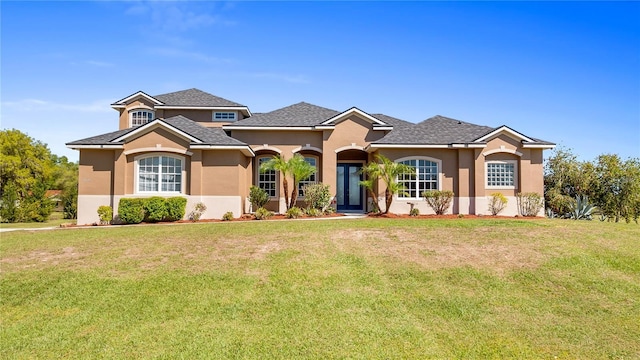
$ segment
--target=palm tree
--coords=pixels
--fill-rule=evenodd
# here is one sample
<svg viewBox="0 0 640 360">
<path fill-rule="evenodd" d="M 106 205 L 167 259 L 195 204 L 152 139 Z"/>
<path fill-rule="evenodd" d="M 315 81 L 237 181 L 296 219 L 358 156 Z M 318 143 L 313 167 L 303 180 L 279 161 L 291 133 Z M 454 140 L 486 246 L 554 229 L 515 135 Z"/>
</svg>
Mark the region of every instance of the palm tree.
<svg viewBox="0 0 640 360">
<path fill-rule="evenodd" d="M 376 162 L 372 162 L 361 168 L 360 172 L 367 175 L 367 179 L 360 182 L 360 184 L 366 188 L 369 195 L 372 199 L 373 213 L 379 213 L 380 211 L 378 203 L 378 195 L 374 192 L 374 188 L 377 183 L 379 179 L 381 166 Z"/>
<path fill-rule="evenodd" d="M 316 168 L 307 162 L 303 156 L 299 154 L 295 154 L 289 161 L 289 167 L 293 180 L 293 188 L 291 196 L 291 202 L 288 206 L 288 208 L 294 207 L 296 203 L 298 194 L 298 190 L 299 182 L 307 179 L 316 172 Z"/>
<path fill-rule="evenodd" d="M 305 180 L 316 172 L 316 168 L 305 161 L 304 157 L 299 154 L 295 154 L 293 157 L 286 161 L 279 155 L 274 156 L 268 161 L 261 165 L 260 170 L 262 172 L 273 170 L 280 172 L 283 180 L 283 185 L 285 196 L 285 202 L 287 210 L 294 206 L 297 200 L 298 190 L 298 185 L 301 180 Z M 291 201 L 289 200 L 288 179 L 290 175 L 293 180 L 293 189 L 291 193 Z"/>
<path fill-rule="evenodd" d="M 259 170 L 263 173 L 270 170 L 279 171 L 282 175 L 285 198 L 285 202 L 288 210 L 289 197 L 288 194 L 288 182 L 287 177 L 290 171 L 290 164 L 286 161 L 279 155 L 274 155 L 269 161 L 262 163 Z"/>
<path fill-rule="evenodd" d="M 376 161 L 371 162 L 364 167 L 363 170 L 369 177 L 371 184 L 367 184 L 366 181 L 362 184 L 370 190 L 370 194 L 377 200 L 377 196 L 373 192 L 372 188 L 374 183 L 379 179 L 383 180 L 386 186 L 385 193 L 385 209 L 384 214 L 388 213 L 393 200 L 393 196 L 404 191 L 404 185 L 398 182 L 398 176 L 402 174 L 415 174 L 415 169 L 411 166 L 401 163 L 394 162 L 382 155 L 376 155 L 375 157 Z"/>
</svg>

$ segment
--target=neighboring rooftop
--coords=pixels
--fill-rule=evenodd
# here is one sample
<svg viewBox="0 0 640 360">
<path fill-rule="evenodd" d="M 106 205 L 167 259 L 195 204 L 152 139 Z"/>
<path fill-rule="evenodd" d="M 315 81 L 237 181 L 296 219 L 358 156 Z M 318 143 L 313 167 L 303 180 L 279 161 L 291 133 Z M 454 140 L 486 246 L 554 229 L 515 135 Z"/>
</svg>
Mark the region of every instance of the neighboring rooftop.
<svg viewBox="0 0 640 360">
<path fill-rule="evenodd" d="M 196 106 L 219 107 L 246 107 L 246 106 L 208 93 L 195 88 L 169 93 L 153 96 L 156 99 L 164 103 L 164 105 L 175 106 Z"/>
<path fill-rule="evenodd" d="M 181 115 L 165 119 L 159 119 L 153 120 L 165 123 L 201 141 L 200 145 L 219 145 L 223 146 L 246 145 L 246 144 L 234 138 L 229 137 L 221 128 L 215 128 L 205 127 Z M 99 135 L 70 142 L 65 145 L 115 145 L 124 143 L 122 141 L 114 142 L 114 140 L 151 123 L 148 124 Z"/>
</svg>

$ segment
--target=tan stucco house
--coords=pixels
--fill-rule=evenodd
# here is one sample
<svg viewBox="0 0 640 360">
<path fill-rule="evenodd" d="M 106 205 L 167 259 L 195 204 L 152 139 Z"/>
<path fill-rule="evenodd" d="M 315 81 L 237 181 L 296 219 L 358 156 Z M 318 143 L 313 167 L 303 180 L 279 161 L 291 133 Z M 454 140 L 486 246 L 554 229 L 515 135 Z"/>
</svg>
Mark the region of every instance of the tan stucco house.
<svg viewBox="0 0 640 360">
<path fill-rule="evenodd" d="M 187 213 L 200 201 L 209 208 L 202 218 L 219 218 L 229 210 L 236 216 L 252 211 L 247 198 L 251 184 L 265 189 L 271 195 L 270 210 L 283 212 L 285 208 L 281 177 L 275 172 L 259 173 L 259 165 L 276 154 L 288 158 L 299 152 L 318 171 L 304 183 L 321 182 L 330 185 L 339 212 L 366 212 L 375 200 L 384 208 L 384 183 L 378 186 L 378 199 L 368 198 L 359 183 L 362 177 L 358 170 L 377 154 L 414 166 L 417 175 L 400 178 L 408 192 L 395 198 L 390 213 L 408 213 L 412 205 L 424 214 L 433 213 L 419 195 L 426 189 L 453 190 L 455 195 L 450 214 L 487 214 L 489 194 L 499 191 L 510 200 L 503 215 L 517 214 L 515 194 L 519 192 L 543 193 L 543 150 L 553 148 L 554 144 L 522 134 L 504 125 L 496 128 L 477 125 L 441 116 L 435 116 L 416 124 L 381 114 L 371 114 L 354 107 L 341 112 L 303 102 L 265 113 L 252 114 L 248 107 L 195 89 L 154 96 L 139 91 L 110 105 L 119 112 L 119 130 L 71 142 L 66 146 L 80 151 L 79 168 L 78 224 L 98 222 L 97 207 L 110 204 L 116 214 L 120 197 L 181 196 L 188 198 Z"/>
</svg>

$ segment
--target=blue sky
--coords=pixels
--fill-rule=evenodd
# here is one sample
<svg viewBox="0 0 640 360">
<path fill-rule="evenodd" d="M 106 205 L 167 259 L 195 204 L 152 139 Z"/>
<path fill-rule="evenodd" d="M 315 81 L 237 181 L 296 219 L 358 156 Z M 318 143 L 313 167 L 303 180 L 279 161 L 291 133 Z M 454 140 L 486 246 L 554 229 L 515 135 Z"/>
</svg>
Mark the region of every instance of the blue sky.
<svg viewBox="0 0 640 360">
<path fill-rule="evenodd" d="M 370 113 L 382 113 L 416 123 L 437 114 L 483 125 L 496 126 L 505 124 L 525 134 L 571 148 L 582 160 L 591 160 L 601 153 L 617 153 L 624 158 L 640 156 L 640 2 L 178 2 L 112 1 L 86 2 L 1 2 L 1 128 L 16 128 L 47 144 L 53 153 L 77 160 L 78 152 L 65 148 L 65 142 L 117 130 L 117 112 L 108 105 L 139 90 L 155 95 L 194 87 L 249 106 L 252 112 L 265 112 L 302 101 L 341 111 L 354 106 Z"/>
</svg>

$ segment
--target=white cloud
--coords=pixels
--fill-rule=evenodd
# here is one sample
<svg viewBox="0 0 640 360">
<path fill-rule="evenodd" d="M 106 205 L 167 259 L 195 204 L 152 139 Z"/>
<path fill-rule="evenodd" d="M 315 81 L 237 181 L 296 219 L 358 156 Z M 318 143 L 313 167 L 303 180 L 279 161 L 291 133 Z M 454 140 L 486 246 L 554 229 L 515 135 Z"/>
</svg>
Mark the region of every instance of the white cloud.
<svg viewBox="0 0 640 360">
<path fill-rule="evenodd" d="M 146 1 L 139 2 L 125 10 L 125 15 L 136 16 L 144 16 L 148 21 L 144 21 L 144 28 L 150 27 L 154 31 L 160 30 L 164 32 L 183 32 L 189 30 L 205 27 L 218 23 L 226 23 L 216 16 L 210 15 L 207 10 L 202 8 L 204 6 L 210 7 L 211 3 L 205 2 L 199 3 L 185 2 Z"/>
</svg>

